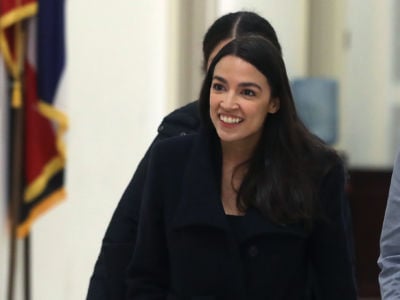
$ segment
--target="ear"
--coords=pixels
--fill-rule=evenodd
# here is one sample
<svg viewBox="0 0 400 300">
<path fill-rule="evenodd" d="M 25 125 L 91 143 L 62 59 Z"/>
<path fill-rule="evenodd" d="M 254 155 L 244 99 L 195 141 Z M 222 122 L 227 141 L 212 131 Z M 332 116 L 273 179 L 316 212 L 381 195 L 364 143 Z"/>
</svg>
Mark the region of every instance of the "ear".
<svg viewBox="0 0 400 300">
<path fill-rule="evenodd" d="M 269 105 L 268 113 L 274 114 L 275 113 L 279 110 L 280 106 L 280 99 L 276 97 L 276 98 L 271 99 L 271 101 Z"/>
</svg>

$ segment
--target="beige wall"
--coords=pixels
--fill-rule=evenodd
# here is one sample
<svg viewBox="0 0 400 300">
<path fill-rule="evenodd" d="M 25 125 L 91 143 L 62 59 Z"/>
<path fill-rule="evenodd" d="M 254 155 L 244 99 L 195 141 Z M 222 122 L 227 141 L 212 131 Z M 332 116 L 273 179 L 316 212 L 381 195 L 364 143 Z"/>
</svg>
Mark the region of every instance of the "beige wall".
<svg viewBox="0 0 400 300">
<path fill-rule="evenodd" d="M 392 93 L 394 86 L 390 70 L 393 63 L 393 58 L 390 54 L 393 46 L 393 38 L 391 34 L 392 22 L 390 0 L 375 1 L 371 0 L 349 0 L 347 6 L 346 21 L 345 25 L 349 36 L 349 44 L 346 50 L 344 61 L 344 70 L 342 84 L 343 92 L 342 107 L 341 111 L 343 147 L 348 153 L 351 165 L 359 167 L 390 168 L 393 162 L 396 145 L 394 145 L 394 130 L 400 131 L 400 127 L 395 130 L 392 126 L 394 117 L 392 107 L 395 100 Z"/>
<path fill-rule="evenodd" d="M 120 0 L 112 2 L 103 0 L 70 0 L 66 2 L 67 24 L 67 68 L 64 88 L 68 98 L 68 114 L 71 126 L 67 138 L 68 157 L 67 166 L 67 184 L 68 197 L 65 202 L 53 209 L 35 223 L 32 234 L 32 300 L 68 300 L 85 299 L 88 284 L 106 227 L 120 197 L 139 161 L 155 135 L 159 122 L 166 111 L 167 87 L 168 1 L 161 0 L 143 1 Z M 6 267 L 3 257 L 8 258 L 7 235 L 2 221 L 0 236 L 0 299 L 6 299 Z M 19 287 L 16 300 L 23 299 Z M 18 272 L 18 280 L 22 272 Z"/>
<path fill-rule="evenodd" d="M 310 31 L 309 76 L 326 76 L 339 80 L 339 140 L 336 146 L 347 154 L 350 166 L 360 168 L 391 168 L 396 150 L 400 145 L 400 105 L 399 82 L 394 80 L 392 69 L 396 55 L 393 53 L 397 29 L 394 28 L 395 13 L 393 0 L 376 1 L 372 0 L 346 0 L 328 1 L 310 0 Z"/>
<path fill-rule="evenodd" d="M 244 9 L 255 11 L 271 22 L 276 31 L 281 44 L 286 65 L 290 77 L 306 76 L 308 63 L 308 37 L 309 33 L 308 28 L 308 15 L 309 11 L 308 6 L 308 0 L 299 0 L 295 1 L 289 0 L 220 0 L 218 3 L 218 15 L 233 11 Z"/>
</svg>

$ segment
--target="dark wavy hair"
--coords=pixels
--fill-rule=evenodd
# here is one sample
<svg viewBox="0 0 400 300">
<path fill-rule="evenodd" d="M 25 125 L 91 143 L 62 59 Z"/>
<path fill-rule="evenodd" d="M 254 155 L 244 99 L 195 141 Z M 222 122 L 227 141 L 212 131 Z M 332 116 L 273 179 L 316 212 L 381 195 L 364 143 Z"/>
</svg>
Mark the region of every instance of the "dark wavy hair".
<svg viewBox="0 0 400 300">
<path fill-rule="evenodd" d="M 206 71 L 208 61 L 212 52 L 221 41 L 235 38 L 249 34 L 256 34 L 264 37 L 271 41 L 281 54 L 281 47 L 274 29 L 270 23 L 267 20 L 256 13 L 248 11 L 237 11 L 239 12 L 229 13 L 218 18 L 210 27 L 206 33 L 203 40 L 203 70 Z"/>
<path fill-rule="evenodd" d="M 212 61 L 208 70 L 201 89 L 199 100 L 200 113 L 203 125 L 213 136 L 218 138 L 210 117 L 209 107 L 210 89 L 215 66 L 222 58 L 229 55 L 238 57 L 249 63 L 259 70 L 266 77 L 271 89 L 271 97 L 279 99 L 280 107 L 276 113 L 267 115 L 261 137 L 250 160 L 237 167 L 237 169 L 244 164 L 248 170 L 237 192 L 237 207 L 243 211 L 250 207 L 256 207 L 266 216 L 273 221 L 280 224 L 284 224 L 303 221 L 310 225 L 319 212 L 318 204 L 316 200 L 319 184 L 319 180 L 339 158 L 335 151 L 326 146 L 323 142 L 307 130 L 299 118 L 295 107 L 284 62 L 279 51 L 271 41 L 260 36 L 251 35 L 237 38 L 225 45 Z"/>
</svg>

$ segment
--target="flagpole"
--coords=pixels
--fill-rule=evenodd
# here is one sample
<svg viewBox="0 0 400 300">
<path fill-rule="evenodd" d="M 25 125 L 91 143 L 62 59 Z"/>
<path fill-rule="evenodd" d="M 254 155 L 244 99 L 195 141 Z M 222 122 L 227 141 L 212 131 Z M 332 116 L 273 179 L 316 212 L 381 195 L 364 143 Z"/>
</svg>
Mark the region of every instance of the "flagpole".
<svg viewBox="0 0 400 300">
<path fill-rule="evenodd" d="M 23 22 L 17 22 L 14 28 L 16 56 L 16 75 L 13 79 L 12 93 L 10 98 L 11 108 L 11 118 L 9 134 L 10 134 L 11 147 L 9 152 L 10 158 L 10 218 L 11 223 L 9 271 L 8 300 L 14 300 L 15 276 L 17 265 L 18 246 L 17 229 L 20 219 L 20 209 L 23 204 L 24 182 L 24 113 L 23 100 L 24 90 L 22 82 L 24 69 L 23 71 L 25 52 L 25 35 Z M 24 255 L 23 259 L 24 265 L 23 269 L 24 275 L 24 290 L 25 300 L 30 300 L 30 282 L 29 278 L 30 260 L 30 244 L 26 237 L 23 244 L 24 248 Z"/>
<path fill-rule="evenodd" d="M 11 227 L 10 244 L 9 275 L 8 296 L 8 300 L 14 300 L 15 275 L 17 267 L 16 262 L 18 251 L 18 243 L 17 232 L 18 222 L 20 218 L 20 208 L 23 202 L 23 144 L 24 140 L 23 129 L 23 112 L 22 108 L 13 108 L 11 132 L 11 166 L 10 187 L 11 209 Z M 30 270 L 31 262 L 31 246 L 31 237 L 29 232 L 28 234 L 23 240 L 23 265 L 24 287 L 24 292 L 25 300 L 30 300 L 31 298 Z"/>
<path fill-rule="evenodd" d="M 11 217 L 10 220 L 11 224 L 9 269 L 8 296 L 7 300 L 14 300 L 15 272 L 16 274 L 16 259 L 18 247 L 17 246 L 17 228 L 20 215 L 20 207 L 22 202 L 23 192 L 22 194 L 23 186 L 23 169 L 22 171 L 23 163 L 23 112 L 21 107 L 12 109 L 11 131 L 10 129 L 11 142 L 10 157 L 11 155 L 10 178 L 10 201 L 11 199 L 10 212 Z"/>
<path fill-rule="evenodd" d="M 30 300 L 31 298 L 31 292 L 30 294 L 31 288 L 30 276 L 31 258 L 31 233 L 27 233 L 29 234 L 24 238 L 24 286 L 25 300 Z"/>
</svg>

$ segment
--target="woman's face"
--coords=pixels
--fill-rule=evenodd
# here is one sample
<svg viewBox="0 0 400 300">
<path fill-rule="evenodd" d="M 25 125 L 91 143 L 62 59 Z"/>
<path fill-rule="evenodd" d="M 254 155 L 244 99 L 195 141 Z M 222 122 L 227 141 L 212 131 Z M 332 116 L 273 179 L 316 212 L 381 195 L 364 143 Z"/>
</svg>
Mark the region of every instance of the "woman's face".
<svg viewBox="0 0 400 300">
<path fill-rule="evenodd" d="M 210 116 L 213 124 L 219 137 L 223 143 L 238 144 L 245 146 L 255 146 L 259 139 L 262 132 L 265 119 L 269 113 L 275 113 L 279 108 L 279 99 L 271 99 L 271 89 L 266 77 L 251 64 L 235 56 L 230 55 L 224 57 L 216 64 L 213 75 L 210 91 Z"/>
</svg>

